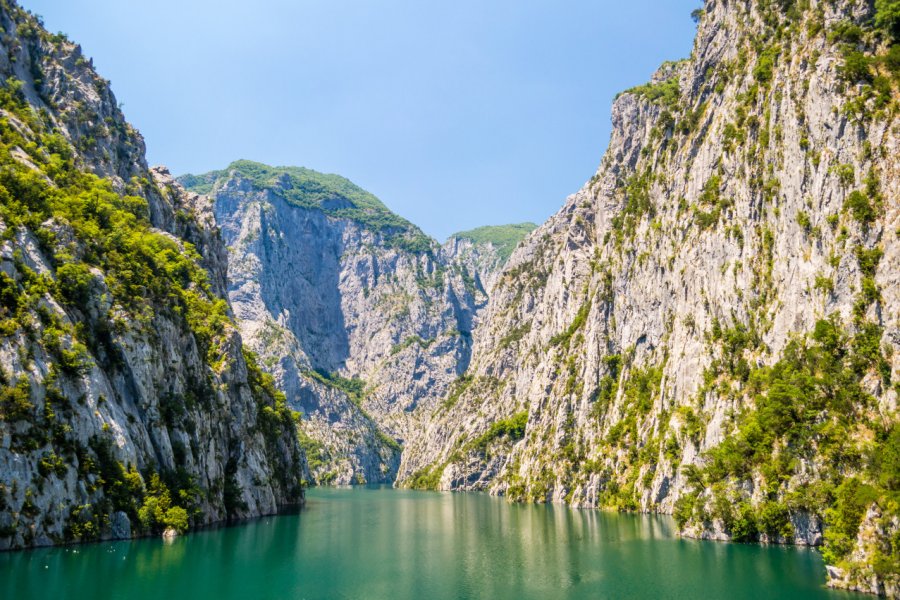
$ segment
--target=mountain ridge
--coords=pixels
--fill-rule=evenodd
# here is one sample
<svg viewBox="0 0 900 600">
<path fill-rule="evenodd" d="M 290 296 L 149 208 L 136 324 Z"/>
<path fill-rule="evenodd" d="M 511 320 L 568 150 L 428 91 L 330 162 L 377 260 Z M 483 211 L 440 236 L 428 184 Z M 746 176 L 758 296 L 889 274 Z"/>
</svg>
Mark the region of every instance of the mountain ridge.
<svg viewBox="0 0 900 600">
<path fill-rule="evenodd" d="M 342 177 L 323 175 L 312 170 L 238 161 L 221 171 L 179 178 L 192 189 L 209 194 L 229 253 L 228 289 L 244 337 L 286 394 L 290 405 L 304 414 L 300 435 L 311 459 L 312 478 L 317 483 L 393 482 L 401 461 L 400 446 L 417 434 L 449 384 L 467 368 L 471 332 L 478 313 L 486 304 L 492 275 L 503 263 L 502 252 L 489 243 L 456 242 L 442 246 L 409 222 L 391 213 L 379 200 Z"/>
<path fill-rule="evenodd" d="M 900 597 L 900 174 L 900 5 L 894 0 L 705 0 L 691 58 L 663 64 L 649 82 L 616 96 L 610 144 L 595 175 L 545 223 L 478 228 L 438 243 L 346 178 L 240 160 L 221 171 L 180 177 L 188 192 L 163 168 L 147 168 L 141 136 L 126 123 L 109 88 L 67 38 L 46 33 L 35 18 L 5 0 L 0 8 L 0 267 L 0 549 L 129 537 L 266 514 L 303 499 L 303 479 L 325 484 L 384 482 L 424 489 L 488 491 L 511 500 L 672 514 L 681 536 L 728 541 L 820 546 L 829 586 Z"/>
</svg>

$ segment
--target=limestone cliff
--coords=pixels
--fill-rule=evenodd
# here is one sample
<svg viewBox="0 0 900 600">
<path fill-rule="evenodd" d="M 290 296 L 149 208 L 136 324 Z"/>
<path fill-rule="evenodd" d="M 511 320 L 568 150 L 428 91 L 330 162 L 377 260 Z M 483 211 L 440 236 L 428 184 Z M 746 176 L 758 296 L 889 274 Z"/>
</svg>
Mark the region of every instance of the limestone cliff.
<svg viewBox="0 0 900 600">
<path fill-rule="evenodd" d="M 494 288 L 475 334 L 472 361 L 422 435 L 407 445 L 399 478 L 404 485 L 457 490 L 483 489 L 515 499 L 674 513 L 685 536 L 824 545 L 833 585 L 896 595 L 899 550 L 895 533 L 900 485 L 900 428 L 896 427 L 900 345 L 900 204 L 897 24 L 887 21 L 888 2 L 847 1 L 790 1 L 708 0 L 697 14 L 700 27 L 689 59 L 663 65 L 648 84 L 621 94 L 612 106 L 613 135 L 597 174 L 514 253 Z"/>
<path fill-rule="evenodd" d="M 538 226 L 532 223 L 522 223 L 499 226 L 483 226 L 473 230 L 455 233 L 445 243 L 443 247 L 446 262 L 461 275 L 462 280 L 481 307 L 485 303 L 503 268 L 515 249 Z"/>
<path fill-rule="evenodd" d="M 147 169 L 142 137 L 126 123 L 107 82 L 97 75 L 78 47 L 63 36 L 48 34 L 36 18 L 6 0 L 0 3 L 0 245 L 0 549 L 156 533 L 168 528 L 180 530 L 217 521 L 273 513 L 281 506 L 302 501 L 303 454 L 297 442 L 293 417 L 269 378 L 245 354 L 224 295 L 226 255 L 207 199 L 186 192 L 162 169 Z"/>
<path fill-rule="evenodd" d="M 304 414 L 301 435 L 309 457 L 313 477 L 318 483 L 393 482 L 401 461 L 400 446 L 422 432 L 422 424 L 448 392 L 448 387 L 469 365 L 471 331 L 477 311 L 487 303 L 486 280 L 505 258 L 489 242 L 455 254 L 460 245 L 444 249 L 408 222 L 390 212 L 378 199 L 343 178 L 300 168 L 276 168 L 240 160 L 222 171 L 180 178 L 190 189 L 210 195 L 229 253 L 228 290 L 244 337 L 286 394 L 292 406 Z"/>
</svg>

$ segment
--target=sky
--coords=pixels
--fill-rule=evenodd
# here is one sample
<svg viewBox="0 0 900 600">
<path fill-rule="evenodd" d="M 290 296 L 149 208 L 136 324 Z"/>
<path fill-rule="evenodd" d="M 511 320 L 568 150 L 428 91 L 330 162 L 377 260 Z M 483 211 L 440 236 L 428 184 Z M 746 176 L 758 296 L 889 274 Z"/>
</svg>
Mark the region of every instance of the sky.
<svg viewBox="0 0 900 600">
<path fill-rule="evenodd" d="M 546 220 L 594 174 L 609 141 L 611 101 L 619 91 L 644 83 L 662 62 L 689 56 L 696 27 L 689 15 L 703 0 L 335 0 L 19 0 L 24 7 L 42 16 L 49 31 L 65 33 L 91 57 L 100 75 L 108 79 L 129 121 L 145 135 L 150 165 L 165 164 L 177 175 L 221 169 L 237 158 L 341 174 L 376 195 L 392 209 L 441 241 L 455 232 L 483 225 Z"/>
</svg>

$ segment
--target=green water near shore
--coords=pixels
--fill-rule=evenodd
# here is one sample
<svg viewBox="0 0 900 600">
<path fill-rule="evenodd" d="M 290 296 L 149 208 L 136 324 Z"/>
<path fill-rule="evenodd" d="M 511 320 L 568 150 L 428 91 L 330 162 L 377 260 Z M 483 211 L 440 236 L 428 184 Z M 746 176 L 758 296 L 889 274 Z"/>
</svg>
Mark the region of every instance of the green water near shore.
<svg viewBox="0 0 900 600">
<path fill-rule="evenodd" d="M 615 514 L 553 506 L 513 505 L 487 495 L 417 492 L 359 486 L 342 489 L 310 489 L 306 508 L 296 514 L 265 518 L 234 526 L 199 531 L 169 543 L 156 539 L 113 542 L 0 554 L 0 597 L 9 599 L 142 600 L 373 598 L 377 599 L 470 598 L 585 598 L 756 599 L 867 598 L 824 589 L 824 566 L 818 553 L 804 548 L 726 544 L 674 538 L 672 521 L 665 517 Z"/>
</svg>

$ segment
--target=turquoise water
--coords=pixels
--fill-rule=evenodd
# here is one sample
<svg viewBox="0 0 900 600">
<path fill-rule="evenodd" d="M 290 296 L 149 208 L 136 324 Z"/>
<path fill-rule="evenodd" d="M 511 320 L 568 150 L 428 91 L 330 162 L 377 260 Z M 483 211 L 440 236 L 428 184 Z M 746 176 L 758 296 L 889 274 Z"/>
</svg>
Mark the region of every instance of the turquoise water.
<svg viewBox="0 0 900 600">
<path fill-rule="evenodd" d="M 418 492 L 366 487 L 309 490 L 307 507 L 297 514 L 266 518 L 235 526 L 201 531 L 169 543 L 151 539 L 0 554 L 0 597 L 12 599 L 141 600 L 372 598 L 379 599 L 464 598 L 668 598 L 672 599 L 725 598 L 730 600 L 765 598 L 866 598 L 824 589 L 824 567 L 818 553 L 800 548 L 766 547 L 683 540 L 673 537 L 671 519 L 542 506 L 513 505 L 485 495 Z"/>
</svg>

